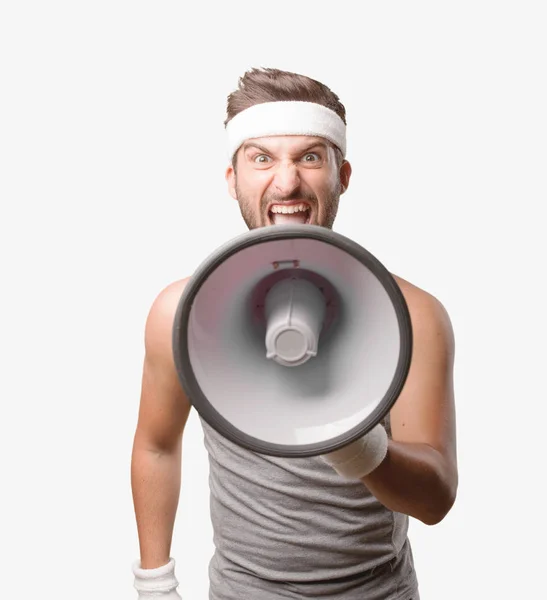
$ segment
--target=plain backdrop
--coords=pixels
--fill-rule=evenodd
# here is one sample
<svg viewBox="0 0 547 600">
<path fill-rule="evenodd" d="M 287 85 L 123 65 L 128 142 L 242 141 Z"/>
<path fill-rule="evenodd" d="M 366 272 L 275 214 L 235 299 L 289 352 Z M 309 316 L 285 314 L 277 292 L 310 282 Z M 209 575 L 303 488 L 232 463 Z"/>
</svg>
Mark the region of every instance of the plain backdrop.
<svg viewBox="0 0 547 600">
<path fill-rule="evenodd" d="M 167 283 L 189 275 L 213 249 L 246 230 L 235 201 L 228 194 L 224 179 L 226 159 L 223 123 L 227 96 L 247 68 L 268 66 L 300 72 L 325 82 L 340 96 L 348 112 L 348 157 L 354 167 L 350 188 L 343 197 L 335 230 L 358 241 L 390 270 L 440 298 L 452 318 L 457 347 L 455 379 L 457 406 L 460 484 L 456 506 L 441 524 L 430 528 L 412 520 L 410 532 L 423 600 L 539 597 L 544 593 L 545 487 L 546 258 L 545 227 L 547 137 L 546 14 L 544 2 L 469 1 L 449 2 L 246 2 L 38 1 L 6 0 L 0 6 L 0 300 L 0 586 L 2 599 L 55 598 L 59 600 L 136 599 L 130 567 L 139 552 L 130 487 L 130 455 L 139 401 L 144 322 L 152 300 Z M 212 552 L 206 457 L 200 423 L 193 412 L 184 439 L 183 484 L 172 548 L 183 598 L 207 599 L 207 564 Z"/>
</svg>

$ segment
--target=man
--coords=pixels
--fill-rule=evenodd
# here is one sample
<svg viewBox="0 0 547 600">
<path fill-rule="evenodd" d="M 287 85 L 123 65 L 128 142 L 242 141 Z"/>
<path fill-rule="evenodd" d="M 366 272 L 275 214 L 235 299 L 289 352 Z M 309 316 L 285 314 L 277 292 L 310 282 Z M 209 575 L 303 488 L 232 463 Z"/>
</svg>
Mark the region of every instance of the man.
<svg viewBox="0 0 547 600">
<path fill-rule="evenodd" d="M 282 459 L 256 454 L 229 442 L 202 421 L 210 462 L 211 510 L 216 550 L 210 566 L 210 600 L 272 600 L 280 598 L 325 598 L 355 600 L 414 600 L 420 597 L 407 532 L 409 515 L 431 526 L 445 518 L 455 500 L 458 479 L 453 388 L 454 340 L 450 320 L 440 301 L 394 274 L 409 307 L 414 336 L 412 362 L 405 386 L 387 418 L 359 441 L 324 457 Z M 226 128 L 231 159 L 226 175 L 230 194 L 237 200 L 244 220 L 250 229 L 290 222 L 311 223 L 332 229 L 341 196 L 348 187 L 352 170 L 345 156 L 345 109 L 335 94 L 323 84 L 303 76 L 272 69 L 252 69 L 239 80 L 239 88 L 228 97 Z M 174 559 L 170 555 L 173 527 L 180 489 L 182 435 L 191 407 L 179 384 L 173 360 L 171 341 L 174 314 L 187 279 L 164 288 L 152 305 L 145 328 L 145 355 L 140 408 L 132 458 L 132 484 L 140 546 L 140 560 L 134 564 L 135 586 L 143 600 L 152 589 L 163 600 L 178 598 Z"/>
</svg>

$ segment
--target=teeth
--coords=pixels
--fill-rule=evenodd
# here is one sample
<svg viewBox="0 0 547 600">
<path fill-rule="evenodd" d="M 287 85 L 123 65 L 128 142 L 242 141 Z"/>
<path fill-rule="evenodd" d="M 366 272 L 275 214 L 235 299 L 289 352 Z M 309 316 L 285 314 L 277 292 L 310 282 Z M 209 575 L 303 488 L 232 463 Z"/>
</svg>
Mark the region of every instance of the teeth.
<svg viewBox="0 0 547 600">
<path fill-rule="evenodd" d="M 297 205 L 293 205 L 289 206 L 283 205 L 273 205 L 270 210 L 273 213 L 292 214 L 298 212 L 304 212 L 309 210 L 309 206 L 302 204 Z"/>
</svg>

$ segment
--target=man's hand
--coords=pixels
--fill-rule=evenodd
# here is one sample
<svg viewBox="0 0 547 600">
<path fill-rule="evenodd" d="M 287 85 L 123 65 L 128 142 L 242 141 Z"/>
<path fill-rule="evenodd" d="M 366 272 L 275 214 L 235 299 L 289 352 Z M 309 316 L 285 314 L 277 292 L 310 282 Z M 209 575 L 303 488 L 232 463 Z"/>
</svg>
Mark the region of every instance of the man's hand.
<svg viewBox="0 0 547 600">
<path fill-rule="evenodd" d="M 133 566 L 133 573 L 135 576 L 134 588 L 139 592 L 138 600 L 182 600 L 176 589 L 179 583 L 175 576 L 175 561 L 171 558 L 167 564 L 153 569 L 142 569 L 140 565 L 140 561 L 136 561 Z"/>
<path fill-rule="evenodd" d="M 379 423 L 367 434 L 361 438 L 345 446 L 326 455 L 322 455 L 322 459 L 330 465 L 342 476 L 349 479 L 360 479 L 369 474 L 377 468 L 385 458 L 388 448 L 388 436 L 383 426 Z"/>
</svg>

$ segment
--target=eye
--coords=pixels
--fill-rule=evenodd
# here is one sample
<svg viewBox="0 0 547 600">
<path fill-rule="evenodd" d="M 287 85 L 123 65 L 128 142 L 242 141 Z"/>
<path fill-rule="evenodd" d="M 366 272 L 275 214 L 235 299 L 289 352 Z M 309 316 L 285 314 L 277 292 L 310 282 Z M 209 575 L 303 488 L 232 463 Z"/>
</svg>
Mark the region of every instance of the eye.
<svg viewBox="0 0 547 600">
<path fill-rule="evenodd" d="M 253 160 L 255 163 L 262 164 L 267 164 L 271 159 L 268 155 L 264 154 L 260 154 L 256 156 L 255 156 Z"/>
<path fill-rule="evenodd" d="M 303 161 L 308 163 L 313 162 L 317 162 L 321 160 L 321 158 L 319 154 L 312 152 L 307 152 L 303 157 Z"/>
</svg>

